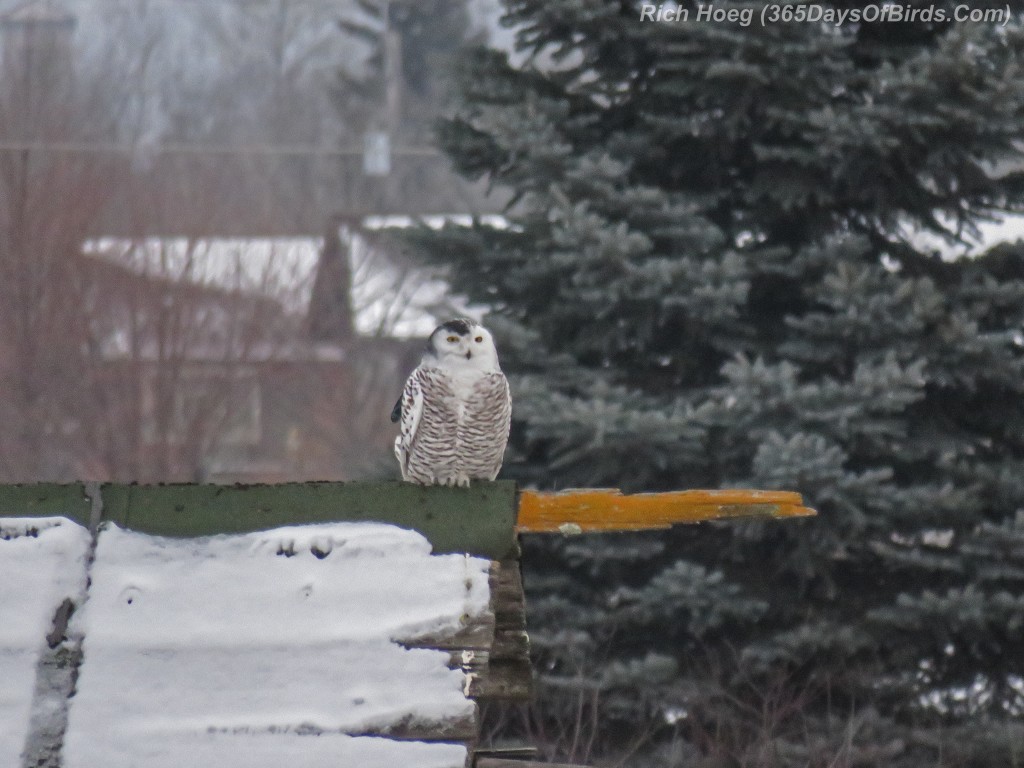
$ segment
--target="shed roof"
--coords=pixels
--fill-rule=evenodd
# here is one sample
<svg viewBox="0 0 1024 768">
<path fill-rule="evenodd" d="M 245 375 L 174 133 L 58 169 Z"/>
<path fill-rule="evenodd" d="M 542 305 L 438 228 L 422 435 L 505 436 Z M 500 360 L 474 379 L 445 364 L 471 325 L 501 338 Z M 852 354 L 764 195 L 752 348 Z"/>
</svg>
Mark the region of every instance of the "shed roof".
<svg viewBox="0 0 1024 768">
<path fill-rule="evenodd" d="M 16 766 L 20 764 L 19 757 L 33 724 L 33 705 L 35 700 L 37 669 L 47 644 L 45 640 L 54 614 L 64 599 L 81 593 L 85 589 L 86 561 L 91 537 L 84 528 L 62 518 L 0 518 L 0 677 L 0 766 Z"/>
<path fill-rule="evenodd" d="M 0 516 L 20 509 L 26 517 L 0 518 L 0 572 L 13 576 L 0 584 L 0 645 L 9 650 L 0 654 L 0 719 L 7 724 L 0 742 L 0 765 L 45 764 L 49 754 L 67 768 L 209 764 L 232 766 L 324 765 L 463 767 L 480 730 L 475 699 L 523 694 L 522 673 L 529 677 L 517 566 L 505 573 L 489 558 L 453 551 L 428 523 L 427 534 L 385 523 L 335 520 L 358 514 L 373 517 L 373 488 L 358 484 L 292 484 L 276 495 L 268 487 L 106 486 L 100 505 L 100 486 L 0 486 Z M 170 538 L 152 533 L 175 508 L 203 508 L 228 533 Z M 386 493 L 430 519 L 449 495 L 441 491 L 434 502 L 389 486 Z M 514 486 L 487 489 L 495 506 L 512 506 Z M 285 518 L 317 522 L 253 531 L 241 518 L 266 525 Z M 505 639 L 500 661 L 491 652 L 497 634 Z M 308 510 L 289 508 L 286 497 L 305 499 Z M 94 537 L 80 523 L 104 519 Z M 488 673 L 494 663 L 509 666 L 515 674 Z M 451 511 L 456 526 L 464 514 L 455 503 Z M 396 514 L 381 503 L 383 518 Z"/>
<path fill-rule="evenodd" d="M 459 489 L 396 483 L 296 483 L 262 486 L 73 484 L 0 486 L 0 589 L 0 717 L 8 729 L 0 738 L 0 764 L 43 765 L 157 767 L 199 762 L 242 766 L 323 765 L 446 767 L 508 768 L 509 761 L 474 749 L 479 729 L 475 699 L 525 699 L 532 680 L 515 531 L 633 530 L 738 516 L 780 518 L 813 516 L 797 493 L 732 490 L 623 495 L 615 491 L 517 492 L 514 483 L 499 481 Z"/>
<path fill-rule="evenodd" d="M 66 768 L 139 765 L 155 768 L 193 764 L 253 766 L 316 763 L 320 759 L 339 765 L 463 766 L 467 748 L 458 741 L 476 734 L 475 705 L 465 696 L 466 674 L 448 667 L 448 652 L 406 646 L 425 636 L 454 635 L 465 623 L 488 612 L 490 561 L 463 555 L 432 556 L 429 542 L 418 533 L 376 523 L 330 523 L 239 535 L 170 540 L 111 527 L 100 533 L 88 599 L 72 621 L 71 631 L 84 635 L 84 661 L 69 712 L 63 754 Z"/>
</svg>

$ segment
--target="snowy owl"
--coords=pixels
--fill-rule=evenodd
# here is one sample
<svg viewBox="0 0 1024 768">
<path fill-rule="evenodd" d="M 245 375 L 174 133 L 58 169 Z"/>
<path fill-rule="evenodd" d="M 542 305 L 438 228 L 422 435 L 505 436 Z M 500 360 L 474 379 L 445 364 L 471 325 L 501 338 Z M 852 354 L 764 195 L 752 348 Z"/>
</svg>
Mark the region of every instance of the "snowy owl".
<svg viewBox="0 0 1024 768">
<path fill-rule="evenodd" d="M 404 480 L 416 483 L 467 486 L 474 479 L 494 480 L 500 470 L 510 428 L 511 402 L 508 383 L 499 366 L 496 349 L 489 331 L 474 321 L 460 318 L 443 323 L 431 333 L 422 361 L 409 377 L 391 415 L 392 422 L 400 421 L 400 434 L 395 441 L 395 451 Z"/>
</svg>

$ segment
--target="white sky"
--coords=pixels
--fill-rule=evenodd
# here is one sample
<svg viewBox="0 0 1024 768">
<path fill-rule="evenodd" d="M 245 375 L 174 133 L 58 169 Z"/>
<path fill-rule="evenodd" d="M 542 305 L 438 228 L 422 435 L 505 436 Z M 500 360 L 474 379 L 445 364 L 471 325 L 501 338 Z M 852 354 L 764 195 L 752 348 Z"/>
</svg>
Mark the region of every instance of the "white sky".
<svg viewBox="0 0 1024 768">
<path fill-rule="evenodd" d="M 904 233 L 916 246 L 938 252 L 945 260 L 954 260 L 961 257 L 980 255 L 990 248 L 1000 243 L 1012 243 L 1024 238 L 1024 216 L 1016 215 L 1006 215 L 999 220 L 981 223 L 978 227 L 979 235 L 975 238 L 969 238 L 965 236 L 966 244 L 956 245 L 931 234 L 909 230 Z"/>
</svg>

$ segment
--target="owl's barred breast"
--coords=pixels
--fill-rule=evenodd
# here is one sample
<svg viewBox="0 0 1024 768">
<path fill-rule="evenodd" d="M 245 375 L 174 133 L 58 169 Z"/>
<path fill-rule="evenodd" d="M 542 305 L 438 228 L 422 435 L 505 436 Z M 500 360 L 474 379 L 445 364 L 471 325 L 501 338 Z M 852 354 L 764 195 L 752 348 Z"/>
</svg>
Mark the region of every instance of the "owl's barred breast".
<svg viewBox="0 0 1024 768">
<path fill-rule="evenodd" d="M 423 408 L 416 434 L 408 450 L 405 475 L 408 479 L 425 483 L 456 483 L 470 479 L 494 479 L 500 469 L 509 431 L 511 408 L 507 381 L 502 373 L 467 371 L 452 372 L 424 366 L 416 372 L 423 395 Z"/>
</svg>

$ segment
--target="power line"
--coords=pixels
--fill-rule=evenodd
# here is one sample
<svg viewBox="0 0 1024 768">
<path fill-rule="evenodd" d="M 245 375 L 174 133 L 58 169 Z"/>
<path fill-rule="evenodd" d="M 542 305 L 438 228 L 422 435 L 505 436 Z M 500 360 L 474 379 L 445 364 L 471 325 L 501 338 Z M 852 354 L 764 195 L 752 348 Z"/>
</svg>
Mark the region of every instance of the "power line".
<svg viewBox="0 0 1024 768">
<path fill-rule="evenodd" d="M 175 154 L 210 155 L 259 155 L 274 156 L 355 157 L 360 158 L 365 154 L 362 147 L 337 147 L 309 144 L 205 144 L 174 142 L 151 144 L 128 144 L 115 142 L 89 141 L 70 141 L 0 140 L 0 152 L 25 152 L 146 155 Z M 389 150 L 394 156 L 417 157 L 442 157 L 442 152 L 432 147 L 394 146 Z"/>
</svg>

